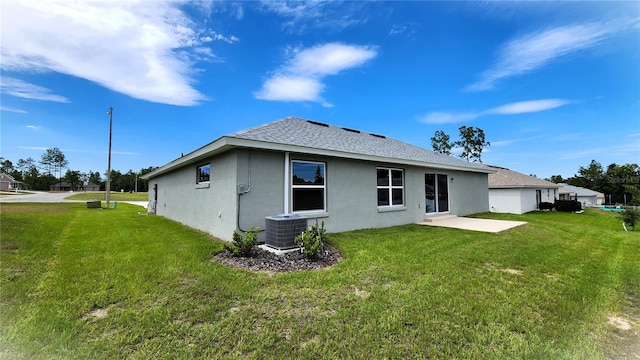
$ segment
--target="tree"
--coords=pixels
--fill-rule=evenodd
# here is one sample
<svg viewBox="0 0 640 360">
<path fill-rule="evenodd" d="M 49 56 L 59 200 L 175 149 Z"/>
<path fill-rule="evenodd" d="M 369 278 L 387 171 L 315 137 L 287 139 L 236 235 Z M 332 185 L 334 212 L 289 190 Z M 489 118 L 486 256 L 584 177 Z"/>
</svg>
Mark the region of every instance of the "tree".
<svg viewBox="0 0 640 360">
<path fill-rule="evenodd" d="M 324 178 L 322 175 L 322 173 L 320 165 L 318 165 L 314 175 L 314 184 L 323 184 L 324 182 Z"/>
<path fill-rule="evenodd" d="M 38 168 L 34 159 L 30 157 L 26 159 L 20 159 L 17 161 L 16 168 L 20 175 L 20 180 L 27 189 L 36 189 L 36 184 L 40 175 Z"/>
<path fill-rule="evenodd" d="M 51 175 L 53 169 L 53 176 L 57 171 L 60 176 L 62 169 L 68 165 L 68 161 L 66 160 L 65 156 L 59 148 L 47 148 L 44 154 L 42 154 L 40 163 L 47 167 L 47 172 Z"/>
<path fill-rule="evenodd" d="M 0 157 L 0 172 L 11 175 L 14 171 L 14 167 L 12 162 L 9 160 L 2 157 Z"/>
<path fill-rule="evenodd" d="M 144 192 L 148 191 L 148 180 L 144 180 L 140 179 L 140 177 L 146 174 L 150 173 L 158 168 L 159 167 L 151 166 L 150 167 L 141 169 L 139 172 L 138 181 L 138 191 Z"/>
<path fill-rule="evenodd" d="M 451 150 L 453 145 L 450 141 L 450 136 L 443 131 L 439 130 L 435 132 L 434 137 L 431 137 L 431 141 L 432 147 L 435 152 L 447 155 L 451 155 Z"/>
<path fill-rule="evenodd" d="M 461 158 L 464 158 L 468 161 L 475 159 L 482 164 L 481 155 L 485 146 L 490 146 L 489 142 L 485 140 L 485 135 L 482 129 L 474 127 L 468 127 L 463 125 L 459 129 L 461 141 L 457 141 L 453 144 L 461 147 L 463 151 L 460 155 Z"/>
<path fill-rule="evenodd" d="M 101 185 L 102 181 L 102 178 L 99 172 L 93 172 L 90 170 L 88 174 L 89 175 L 88 182 L 93 184 L 100 185 Z"/>
<path fill-rule="evenodd" d="M 600 185 L 603 179 L 605 174 L 603 170 L 602 165 L 598 162 L 592 159 L 589 166 L 585 168 L 586 167 L 580 167 L 578 173 L 585 179 L 589 182 L 589 186 L 587 188 L 597 191 L 601 190 Z"/>
<path fill-rule="evenodd" d="M 72 190 L 76 189 L 76 185 L 78 185 L 82 184 L 81 179 L 81 175 L 79 171 L 75 170 L 67 170 L 66 175 L 65 173 L 64 179 L 71 184 L 71 188 Z"/>
<path fill-rule="evenodd" d="M 556 184 L 564 182 L 563 177 L 560 175 L 553 175 L 547 180 Z"/>
</svg>

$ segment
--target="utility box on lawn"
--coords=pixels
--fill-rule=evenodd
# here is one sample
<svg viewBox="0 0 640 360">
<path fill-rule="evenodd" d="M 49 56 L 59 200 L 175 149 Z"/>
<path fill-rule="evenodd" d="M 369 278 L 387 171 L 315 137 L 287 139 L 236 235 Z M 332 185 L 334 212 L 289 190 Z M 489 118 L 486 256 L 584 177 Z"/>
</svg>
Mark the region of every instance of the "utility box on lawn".
<svg viewBox="0 0 640 360">
<path fill-rule="evenodd" d="M 87 208 L 90 209 L 97 208 L 101 208 L 101 201 L 87 201 Z"/>
<path fill-rule="evenodd" d="M 280 214 L 282 215 L 277 215 L 266 217 L 266 238 L 265 245 L 280 250 L 284 250 L 299 247 L 295 242 L 295 237 L 303 232 L 307 226 L 307 221 L 306 217 L 296 214 Z"/>
</svg>

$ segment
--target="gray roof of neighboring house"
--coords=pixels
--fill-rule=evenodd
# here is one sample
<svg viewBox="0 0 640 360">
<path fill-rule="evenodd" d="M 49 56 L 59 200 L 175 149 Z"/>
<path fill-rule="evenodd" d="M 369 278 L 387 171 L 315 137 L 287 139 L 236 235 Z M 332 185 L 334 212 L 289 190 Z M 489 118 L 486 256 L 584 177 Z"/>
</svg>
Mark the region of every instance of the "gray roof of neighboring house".
<svg viewBox="0 0 640 360">
<path fill-rule="evenodd" d="M 487 166 L 497 171 L 498 172 L 488 175 L 488 182 L 489 188 L 558 188 L 559 185 L 551 182 L 517 172 L 508 169 L 495 166 Z"/>
<path fill-rule="evenodd" d="M 571 185 L 564 183 L 559 183 L 560 187 L 559 190 L 559 194 L 574 194 L 577 196 L 587 196 L 587 197 L 591 196 L 604 197 L 604 194 L 596 191 L 581 187 Z"/>
<path fill-rule="evenodd" d="M 20 181 L 15 180 L 15 178 L 8 174 L 2 173 L 0 173 L 0 181 L 4 182 L 19 183 L 23 183 Z"/>
<path fill-rule="evenodd" d="M 496 171 L 481 164 L 472 163 L 383 136 L 362 131 L 340 127 L 294 117 L 290 117 L 227 135 L 207 145 L 169 163 L 142 177 L 148 179 L 184 165 L 189 164 L 233 148 L 250 148 L 285 151 L 328 156 L 393 163 L 485 173 L 491 173 Z"/>
</svg>

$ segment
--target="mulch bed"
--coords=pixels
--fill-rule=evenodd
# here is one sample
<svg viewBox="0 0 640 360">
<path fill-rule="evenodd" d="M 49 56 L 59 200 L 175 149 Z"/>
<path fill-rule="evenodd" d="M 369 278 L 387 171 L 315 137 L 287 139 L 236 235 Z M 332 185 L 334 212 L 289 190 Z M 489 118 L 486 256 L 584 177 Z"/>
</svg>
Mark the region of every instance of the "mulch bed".
<svg viewBox="0 0 640 360">
<path fill-rule="evenodd" d="M 212 260 L 231 267 L 243 269 L 251 271 L 278 272 L 287 272 L 303 270 L 314 270 L 329 267 L 339 262 L 341 258 L 341 254 L 332 245 L 324 244 L 324 249 L 323 253 L 319 255 L 318 259 L 312 260 L 308 259 L 299 251 L 295 251 L 280 255 L 264 250 L 258 247 L 254 247 L 250 257 L 237 257 L 227 250 L 213 256 Z"/>
</svg>

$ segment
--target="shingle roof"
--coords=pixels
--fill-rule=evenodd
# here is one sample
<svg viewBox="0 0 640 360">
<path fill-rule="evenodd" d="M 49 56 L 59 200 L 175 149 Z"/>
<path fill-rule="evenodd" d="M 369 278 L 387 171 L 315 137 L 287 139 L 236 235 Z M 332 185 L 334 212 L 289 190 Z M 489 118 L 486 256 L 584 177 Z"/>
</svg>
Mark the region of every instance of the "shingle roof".
<svg viewBox="0 0 640 360">
<path fill-rule="evenodd" d="M 294 117 L 289 117 L 280 120 L 231 134 L 228 137 L 305 147 L 311 149 L 319 149 L 351 154 L 367 155 L 384 158 L 413 161 L 483 172 L 489 172 L 486 167 L 480 164 L 467 162 L 456 158 L 438 153 L 384 136 L 357 130 L 340 127 Z"/>
<path fill-rule="evenodd" d="M 604 197 L 604 194 L 593 190 L 581 187 L 571 185 L 564 183 L 559 183 L 560 188 L 559 191 L 560 194 L 574 194 L 577 196 L 597 196 Z"/>
<path fill-rule="evenodd" d="M 362 131 L 340 127 L 294 117 L 289 117 L 283 119 L 223 136 L 211 143 L 178 158 L 143 176 L 142 179 L 149 179 L 172 170 L 210 157 L 233 148 L 249 148 L 279 151 L 286 151 L 317 155 L 328 156 L 429 167 L 484 173 L 492 173 L 496 171 L 479 163 L 472 163 L 383 136 Z"/>
<path fill-rule="evenodd" d="M 8 174 L 2 173 L 0 173 L 0 181 L 6 182 L 21 183 L 20 181 L 15 180 L 15 178 Z"/>
<path fill-rule="evenodd" d="M 489 174 L 488 179 L 489 188 L 518 188 L 522 187 L 531 188 L 559 188 L 557 184 L 544 180 L 507 169 L 494 166 L 488 166 L 498 171 L 493 174 Z"/>
</svg>

